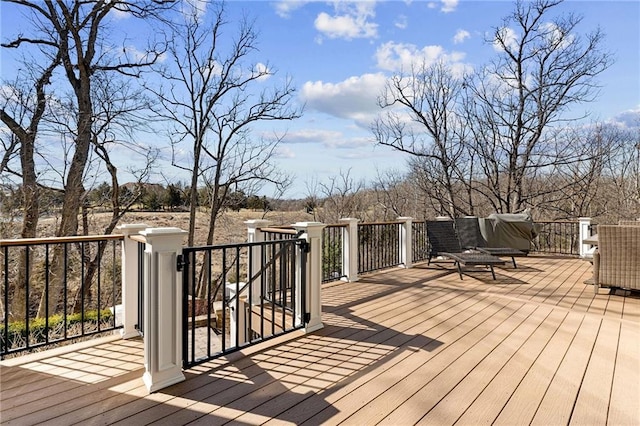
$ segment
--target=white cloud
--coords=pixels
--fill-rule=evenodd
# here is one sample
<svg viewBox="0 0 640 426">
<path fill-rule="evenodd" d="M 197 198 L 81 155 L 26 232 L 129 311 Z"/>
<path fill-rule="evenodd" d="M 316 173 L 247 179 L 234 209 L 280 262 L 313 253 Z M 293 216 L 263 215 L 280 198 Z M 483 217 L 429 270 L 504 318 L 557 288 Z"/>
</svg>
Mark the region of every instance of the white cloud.
<svg viewBox="0 0 640 426">
<path fill-rule="evenodd" d="M 182 11 L 183 15 L 189 19 L 201 20 L 206 13 L 208 4 L 208 0 L 188 0 L 182 3 Z"/>
<path fill-rule="evenodd" d="M 339 131 L 320 129 L 305 129 L 288 132 L 283 141 L 286 144 L 318 144 L 330 149 L 351 149 L 371 145 L 371 139 L 367 137 L 359 137 L 347 136 L 343 133 Z M 288 149 L 294 157 L 293 151 Z"/>
<path fill-rule="evenodd" d="M 293 150 L 288 147 L 281 145 L 279 145 L 276 149 L 274 153 L 275 158 L 286 159 L 291 159 L 296 158 L 296 156 Z"/>
<path fill-rule="evenodd" d="M 624 111 L 620 113 L 613 117 L 610 121 L 619 125 L 629 128 L 640 128 L 640 105 L 637 109 Z"/>
<path fill-rule="evenodd" d="M 1 99 L 3 104 L 9 100 L 11 100 L 15 102 L 19 102 L 19 98 L 17 89 L 12 85 L 0 85 L 0 101 Z"/>
<path fill-rule="evenodd" d="M 127 19 L 131 17 L 131 15 L 129 12 L 115 8 L 114 8 L 110 10 L 111 15 L 110 16 L 114 18 L 116 20 L 120 20 Z"/>
<path fill-rule="evenodd" d="M 513 49 L 517 47 L 519 37 L 517 33 L 512 29 L 507 27 L 499 28 L 499 36 L 502 41 L 508 48 Z M 494 50 L 499 51 L 503 51 L 504 49 L 502 45 L 498 43 L 497 39 L 494 39 L 493 44 Z"/>
<path fill-rule="evenodd" d="M 258 74 L 263 74 L 257 79 L 261 81 L 262 81 L 266 80 L 270 78 L 272 73 L 271 72 L 265 64 L 261 63 L 257 63 L 255 66 L 255 70 L 254 71 Z"/>
<path fill-rule="evenodd" d="M 549 44 L 558 45 L 559 48 L 563 49 L 568 47 L 575 42 L 575 36 L 571 34 L 565 34 L 561 28 L 554 23 L 546 23 L 541 25 L 541 29 L 543 32 L 544 36 Z"/>
<path fill-rule="evenodd" d="M 442 6 L 441 11 L 445 13 L 449 13 L 454 11 L 457 7 L 459 0 L 442 0 Z"/>
<path fill-rule="evenodd" d="M 375 17 L 375 2 L 371 1 L 365 2 L 358 2 L 336 1 L 334 4 L 334 15 L 323 12 L 318 15 L 314 23 L 316 29 L 325 36 L 331 38 L 341 38 L 349 40 L 356 38 L 373 38 L 377 36 L 377 31 L 378 25 L 370 20 Z"/>
<path fill-rule="evenodd" d="M 381 45 L 377 50 L 375 55 L 377 62 L 377 67 L 384 70 L 393 71 L 409 70 L 415 64 L 428 65 L 440 61 L 451 64 L 461 64 L 465 57 L 464 52 L 446 52 L 442 46 L 434 45 L 424 46 L 423 49 L 411 44 L 388 42 Z"/>
<path fill-rule="evenodd" d="M 345 137 L 343 138 L 338 138 L 327 141 L 324 145 L 329 148 L 346 149 L 351 149 L 364 147 L 373 145 L 373 141 L 371 137 Z M 355 158 L 362 158 L 362 151 L 351 153 Z"/>
<path fill-rule="evenodd" d="M 459 2 L 459 0 L 441 0 L 440 3 L 433 1 L 428 3 L 427 6 L 432 9 L 438 8 L 440 4 L 441 6 L 440 10 L 445 13 L 449 13 L 455 11 Z"/>
<path fill-rule="evenodd" d="M 459 29 L 454 36 L 453 39 L 454 44 L 458 44 L 462 43 L 471 36 L 469 32 L 465 30 Z"/>
<path fill-rule="evenodd" d="M 322 143 L 325 141 L 342 137 L 342 133 L 338 131 L 323 129 L 302 129 L 304 130 L 289 131 L 285 136 L 283 142 L 290 144 L 296 144 L 303 143 L 301 144 L 314 143 Z"/>
<path fill-rule="evenodd" d="M 408 19 L 406 15 L 399 15 L 396 19 L 394 23 L 395 26 L 400 29 L 406 29 L 408 25 Z"/>
<path fill-rule="evenodd" d="M 282 0 L 274 3 L 274 7 L 277 15 L 283 18 L 289 18 L 292 12 L 300 8 L 309 2 L 306 0 Z"/>
<path fill-rule="evenodd" d="M 377 97 L 384 87 L 387 78 L 381 73 L 351 77 L 339 83 L 325 83 L 321 81 L 308 82 L 303 85 L 301 92 L 301 97 L 306 103 L 307 107 L 339 118 L 353 120 L 359 125 L 368 128 L 371 121 L 379 111 L 377 103 Z"/>
</svg>

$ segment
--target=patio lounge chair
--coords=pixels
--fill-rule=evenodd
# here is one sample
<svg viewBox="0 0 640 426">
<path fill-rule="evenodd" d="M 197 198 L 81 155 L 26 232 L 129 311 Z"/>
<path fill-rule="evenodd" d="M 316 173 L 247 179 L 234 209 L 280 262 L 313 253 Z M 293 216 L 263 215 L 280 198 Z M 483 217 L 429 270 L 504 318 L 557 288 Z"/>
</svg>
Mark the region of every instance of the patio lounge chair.
<svg viewBox="0 0 640 426">
<path fill-rule="evenodd" d="M 598 247 L 594 254 L 593 266 L 594 270 L 594 291 L 597 295 L 600 286 L 637 290 L 640 290 L 640 226 L 634 226 L 598 225 Z"/>
<path fill-rule="evenodd" d="M 506 247 L 487 247 L 487 244 L 481 233 L 479 223 L 477 217 L 462 217 L 455 219 L 455 224 L 458 237 L 462 248 L 467 249 L 472 249 L 499 257 L 504 256 L 511 258 L 514 268 L 517 268 L 515 256 L 525 256 L 526 253 L 518 249 Z"/>
<path fill-rule="evenodd" d="M 461 279 L 463 279 L 462 266 L 474 266 L 483 265 L 489 267 L 494 281 L 496 278 L 493 265 L 504 265 L 506 262 L 495 256 L 477 251 L 473 250 L 469 250 L 463 251 L 455 231 L 454 225 L 454 221 L 427 221 L 426 226 L 430 247 L 428 259 L 428 265 L 431 261 L 431 258 L 439 256 L 453 260 L 456 265 Z"/>
</svg>

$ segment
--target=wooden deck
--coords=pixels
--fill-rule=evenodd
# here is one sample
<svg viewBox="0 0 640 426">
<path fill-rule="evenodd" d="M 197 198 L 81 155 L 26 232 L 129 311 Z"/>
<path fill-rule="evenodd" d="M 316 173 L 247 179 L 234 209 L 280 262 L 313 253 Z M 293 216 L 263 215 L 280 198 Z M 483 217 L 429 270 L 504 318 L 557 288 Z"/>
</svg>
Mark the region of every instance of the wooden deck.
<svg viewBox="0 0 640 426">
<path fill-rule="evenodd" d="M 469 274 L 461 281 L 453 269 L 424 265 L 369 275 L 354 283 L 330 283 L 323 288 L 323 329 L 310 335 L 298 334 L 185 371 L 187 381 L 147 396 L 142 380 L 143 364 L 140 341 L 113 340 L 90 346 L 3 361 L 1 373 L 1 424 L 170 424 L 346 424 L 361 425 L 384 424 L 525 424 L 640 425 L 640 296 L 619 291 L 615 295 L 604 289 L 594 298 L 592 287 L 583 283 L 591 274 L 589 263 L 574 259 L 534 256 L 518 260 L 518 268 L 497 268 L 497 281 L 485 272 Z"/>
</svg>

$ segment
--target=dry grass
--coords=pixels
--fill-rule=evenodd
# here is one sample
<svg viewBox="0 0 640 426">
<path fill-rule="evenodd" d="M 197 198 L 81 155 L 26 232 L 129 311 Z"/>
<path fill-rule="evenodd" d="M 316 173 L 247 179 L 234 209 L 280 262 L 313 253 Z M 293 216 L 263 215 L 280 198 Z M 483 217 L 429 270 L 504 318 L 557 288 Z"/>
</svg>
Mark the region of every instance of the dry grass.
<svg viewBox="0 0 640 426">
<path fill-rule="evenodd" d="M 269 212 L 265 215 L 262 211 L 242 210 L 238 212 L 226 212 L 218 219 L 216 227 L 215 244 L 246 241 L 247 228 L 244 222 L 253 219 L 266 219 L 271 221 L 271 225 L 289 225 L 301 221 L 313 221 L 312 216 L 302 211 L 289 212 L 275 211 Z M 185 230 L 189 229 L 189 212 L 130 212 L 125 214 L 120 224 L 128 224 L 143 223 L 151 227 L 177 227 Z M 89 218 L 89 235 L 102 235 L 111 218 L 111 213 L 105 213 L 92 213 Z M 207 238 L 209 217 L 207 212 L 201 212 L 197 214 L 195 241 L 197 245 L 205 244 Z M 40 218 L 38 228 L 38 237 L 50 237 L 54 235 L 59 219 L 58 217 Z M 20 232 L 20 223 L 2 223 L 2 238 L 19 238 Z M 116 229 L 113 233 L 119 233 Z"/>
</svg>

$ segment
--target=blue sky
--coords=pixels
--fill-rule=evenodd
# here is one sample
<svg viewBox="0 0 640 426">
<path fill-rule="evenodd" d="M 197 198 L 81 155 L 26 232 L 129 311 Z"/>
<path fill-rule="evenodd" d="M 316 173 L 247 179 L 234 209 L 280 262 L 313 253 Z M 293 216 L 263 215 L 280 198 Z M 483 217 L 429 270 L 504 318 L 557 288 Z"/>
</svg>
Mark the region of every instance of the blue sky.
<svg viewBox="0 0 640 426">
<path fill-rule="evenodd" d="M 255 62 L 267 62 L 277 70 L 276 78 L 291 76 L 298 90 L 297 101 L 306 105 L 304 116 L 300 120 L 275 125 L 276 130 L 287 133 L 278 153 L 278 166 L 295 175 L 295 184 L 285 196 L 292 198 L 305 197 L 308 183 L 314 180 L 323 182 L 330 176 L 350 169 L 352 177 L 371 182 L 377 170 L 404 169 L 407 156 L 375 145 L 368 127 L 378 111 L 376 97 L 382 88 L 386 77 L 412 58 L 426 57 L 432 60 L 444 59 L 453 65 L 477 68 L 491 59 L 496 53 L 490 44 L 484 43 L 484 36 L 502 23 L 502 19 L 514 9 L 514 1 L 474 1 L 470 0 L 329 2 L 323 1 L 227 1 L 231 18 L 245 11 L 256 19 L 256 27 L 261 34 Z M 585 34 L 599 26 L 606 34 L 605 47 L 614 54 L 616 62 L 600 76 L 601 94 L 595 103 L 577 106 L 575 113 L 590 112 L 592 119 L 611 120 L 640 115 L 640 1 L 587 1 L 569 0 L 557 7 L 555 13 L 574 12 L 584 17 L 578 31 Z M 17 23 L 5 12 L 9 9 L 3 4 L 2 25 L 4 29 Z M 258 131 L 270 132 L 272 127 L 261 127 Z M 171 170 L 165 168 L 165 175 L 172 176 Z M 3 64 L 3 74 L 9 69 Z M 177 169 L 174 176 L 181 178 Z"/>
<path fill-rule="evenodd" d="M 343 2 L 253 2 L 250 8 L 259 16 L 258 23 L 262 29 L 261 50 L 279 69 L 292 75 L 300 89 L 300 99 L 307 103 L 304 119 L 290 126 L 280 163 L 288 170 L 293 171 L 304 181 L 314 176 L 321 181 L 338 170 L 351 168 L 353 175 L 371 180 L 377 170 L 404 169 L 406 156 L 373 144 L 367 125 L 378 111 L 375 101 L 385 77 L 398 69 L 402 62 L 423 54 L 430 58 L 444 58 L 453 64 L 464 64 L 475 68 L 487 62 L 495 53 L 492 46 L 484 42 L 484 36 L 494 27 L 500 26 L 503 18 L 513 10 L 514 3 L 509 1 L 372 1 L 348 5 Z M 611 120 L 628 111 L 640 112 L 640 1 L 568 1 L 557 8 L 557 12 L 576 12 L 584 17 L 580 30 L 584 33 L 599 27 L 606 33 L 606 48 L 614 54 L 616 61 L 601 77 L 602 91 L 596 103 L 578 106 L 576 113 L 588 111 L 593 119 Z"/>
</svg>

